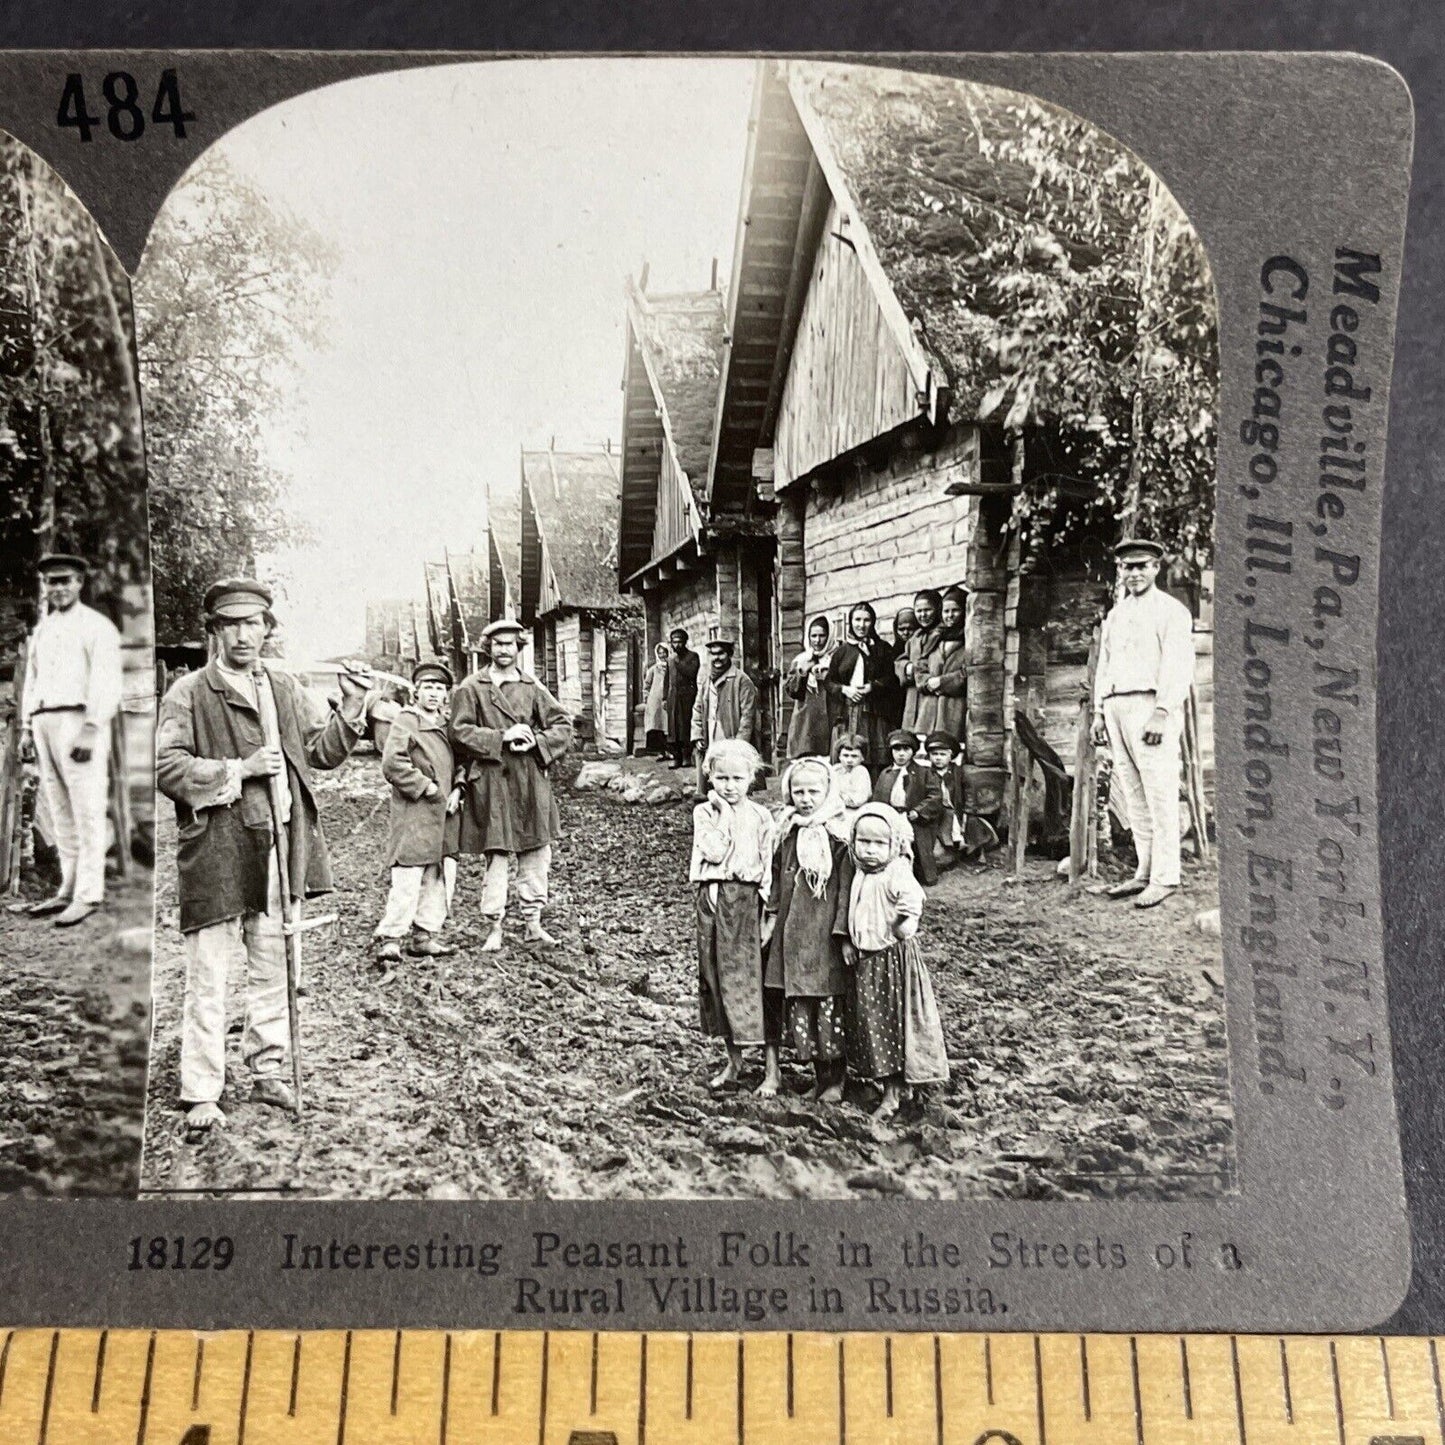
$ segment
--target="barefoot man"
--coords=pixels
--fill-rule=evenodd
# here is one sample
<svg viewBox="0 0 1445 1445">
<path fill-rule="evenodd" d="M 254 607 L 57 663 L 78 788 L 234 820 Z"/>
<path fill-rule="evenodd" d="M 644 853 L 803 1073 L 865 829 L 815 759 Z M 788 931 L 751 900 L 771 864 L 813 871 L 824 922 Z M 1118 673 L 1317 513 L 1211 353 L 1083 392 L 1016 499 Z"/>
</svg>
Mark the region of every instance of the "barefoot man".
<svg viewBox="0 0 1445 1445">
<path fill-rule="evenodd" d="M 203 602 L 207 629 L 216 638 L 212 662 L 174 684 L 163 701 L 157 732 L 157 787 L 177 805 L 180 925 L 188 950 L 180 1061 L 181 1101 L 193 1136 L 226 1122 L 219 1105 L 225 1082 L 227 969 L 234 952 L 244 948 L 246 1025 L 241 1050 L 253 1076 L 253 1101 L 293 1110 L 294 1094 L 283 1076 L 291 1045 L 288 1018 L 285 942 L 272 824 L 271 779 L 279 781 L 280 814 L 289 844 L 290 885 L 294 896 L 305 899 L 332 889 L 330 866 L 309 770 L 340 767 L 365 729 L 369 669 L 352 663 L 338 676 L 343 699 L 339 707 L 313 695 L 293 677 L 262 662 L 262 647 L 275 626 L 270 589 L 252 579 L 227 579 L 209 587 Z"/>
<path fill-rule="evenodd" d="M 486 857 L 480 910 L 489 930 L 481 950 L 494 953 L 503 947 L 503 922 L 512 857 L 516 859 L 516 893 L 526 941 L 549 945 L 556 942 L 542 927 L 541 914 L 547 902 L 552 840 L 560 834 L 560 819 L 547 770 L 571 746 L 573 722 L 546 688 L 517 666 L 523 625 L 511 619 L 497 619 L 482 632 L 491 645 L 491 663 L 467 678 L 453 695 L 450 732 L 457 763 L 465 772 L 458 852 Z"/>
<path fill-rule="evenodd" d="M 1124 593 L 1103 622 L 1096 673 L 1092 730 L 1094 745 L 1110 747 L 1135 843 L 1138 864 L 1133 878 L 1107 889 L 1108 897 L 1135 897 L 1135 907 L 1150 908 L 1166 900 L 1180 885 L 1180 789 L 1183 712 L 1192 683 L 1194 664 L 1191 612 L 1184 604 L 1156 587 L 1164 550 L 1154 541 L 1131 539 L 1118 544 L 1115 553 Z"/>
</svg>

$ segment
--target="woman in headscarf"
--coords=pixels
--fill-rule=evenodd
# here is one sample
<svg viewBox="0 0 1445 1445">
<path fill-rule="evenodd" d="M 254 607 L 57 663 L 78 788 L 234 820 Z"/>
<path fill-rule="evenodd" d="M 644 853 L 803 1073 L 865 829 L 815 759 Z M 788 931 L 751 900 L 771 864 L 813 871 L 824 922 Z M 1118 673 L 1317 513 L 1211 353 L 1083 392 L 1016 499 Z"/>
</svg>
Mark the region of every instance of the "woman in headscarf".
<svg viewBox="0 0 1445 1445">
<path fill-rule="evenodd" d="M 907 693 L 897 677 L 898 661 L 905 658 L 908 641 L 918 630 L 918 619 L 912 606 L 905 606 L 898 609 L 895 615 L 892 646 L 895 662 L 895 687 L 893 693 L 893 706 L 889 724 L 895 729 L 902 724 Z"/>
<path fill-rule="evenodd" d="M 781 780 L 785 804 L 779 816 L 768 909 L 773 913 L 764 979 L 766 1009 L 772 1020 L 772 1036 L 790 1042 L 798 1060 L 814 1064 L 815 1080 L 812 1097 L 835 1103 L 842 1098 L 845 1061 L 843 1017 L 846 982 L 840 939 L 852 869 L 847 856 L 844 807 L 833 786 L 833 770 L 823 758 L 808 757 L 792 762 Z"/>
<path fill-rule="evenodd" d="M 646 752 L 667 757 L 667 709 L 666 702 L 668 685 L 669 655 L 667 646 L 659 641 L 654 650 L 654 660 L 644 674 L 644 727 Z"/>
<path fill-rule="evenodd" d="M 831 631 L 829 622 L 820 614 L 809 623 L 807 635 L 808 646 L 793 660 L 783 681 L 784 692 L 793 702 L 787 741 L 787 756 L 790 760 L 827 755 L 830 749 L 834 725 L 841 710 L 825 685 L 828 669 L 828 647 Z"/>
<path fill-rule="evenodd" d="M 848 614 L 848 635 L 832 654 L 825 685 L 844 715 L 834 727 L 866 740 L 865 762 L 873 776 L 888 763 L 887 737 L 892 729 L 891 719 L 896 705 L 896 683 L 893 648 L 877 634 L 875 609 L 865 601 L 854 604 Z"/>
<path fill-rule="evenodd" d="M 948 1065 L 943 1034 L 930 979 L 916 940 L 925 897 L 909 863 L 913 832 L 904 818 L 885 804 L 871 803 L 861 809 L 852 822 L 848 851 L 855 870 L 848 891 L 847 940 L 842 946 L 848 974 L 848 1058 L 855 1072 L 876 1080 L 884 1095 L 873 1117 L 885 1120 L 897 1112 L 906 1086 L 947 1081 Z"/>
<path fill-rule="evenodd" d="M 929 657 L 936 646 L 941 602 L 940 594 L 934 589 L 924 588 L 915 595 L 913 607 L 919 630 L 910 637 L 905 650 L 896 655 L 896 678 L 906 690 L 901 726 L 905 729 L 921 736 L 934 729 L 932 725 L 921 718 L 927 695 L 920 690 L 919 683 L 926 674 Z"/>
<path fill-rule="evenodd" d="M 962 587 L 947 588 L 942 597 L 940 624 L 936 630 L 934 646 L 919 665 L 918 676 L 919 701 L 915 731 L 927 732 L 944 731 L 961 740 L 965 737 L 967 673 L 967 651 L 965 645 L 964 622 L 967 593 Z"/>
</svg>

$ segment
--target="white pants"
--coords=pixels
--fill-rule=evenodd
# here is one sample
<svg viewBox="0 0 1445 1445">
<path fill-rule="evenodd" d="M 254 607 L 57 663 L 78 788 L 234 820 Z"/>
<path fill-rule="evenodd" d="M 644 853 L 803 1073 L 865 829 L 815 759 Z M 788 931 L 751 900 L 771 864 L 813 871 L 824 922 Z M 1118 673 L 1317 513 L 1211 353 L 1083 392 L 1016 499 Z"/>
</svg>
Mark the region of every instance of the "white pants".
<svg viewBox="0 0 1445 1445">
<path fill-rule="evenodd" d="M 384 914 L 374 934 L 377 938 L 399 939 L 405 937 L 413 927 L 429 933 L 439 932 L 446 921 L 455 887 L 456 859 L 448 858 L 439 863 L 421 866 L 393 866 L 390 871 L 390 889 Z"/>
<path fill-rule="evenodd" d="M 79 739 L 85 718 L 81 712 L 38 713 L 32 720 L 32 731 L 46 804 L 53 825 L 62 871 L 60 894 L 80 902 L 99 904 L 104 896 L 110 732 L 106 727 L 95 733 L 93 754 L 87 763 L 73 762 L 69 752 Z"/>
<path fill-rule="evenodd" d="M 518 912 L 526 923 L 537 923 L 547 902 L 551 847 L 549 843 L 539 848 L 515 854 Z M 481 893 L 481 914 L 490 921 L 500 921 L 505 913 L 511 854 L 488 852 Z"/>
<path fill-rule="evenodd" d="M 181 1101 L 187 1105 L 220 1100 L 225 1080 L 227 976 L 231 962 L 239 953 L 245 962 L 245 1029 L 242 1041 L 243 1057 L 256 1076 L 280 1074 L 289 1049 L 285 946 L 279 889 L 273 858 L 268 883 L 267 911 L 211 925 L 186 934 L 187 968 L 180 1060 Z"/>
<path fill-rule="evenodd" d="M 1114 762 L 1114 775 L 1119 783 L 1138 858 L 1136 876 L 1158 886 L 1178 886 L 1180 882 L 1180 801 L 1182 717 L 1174 712 L 1167 718 L 1160 743 L 1151 746 L 1143 741 L 1143 734 L 1157 706 L 1154 692 L 1111 697 L 1105 701 L 1105 721 Z"/>
</svg>

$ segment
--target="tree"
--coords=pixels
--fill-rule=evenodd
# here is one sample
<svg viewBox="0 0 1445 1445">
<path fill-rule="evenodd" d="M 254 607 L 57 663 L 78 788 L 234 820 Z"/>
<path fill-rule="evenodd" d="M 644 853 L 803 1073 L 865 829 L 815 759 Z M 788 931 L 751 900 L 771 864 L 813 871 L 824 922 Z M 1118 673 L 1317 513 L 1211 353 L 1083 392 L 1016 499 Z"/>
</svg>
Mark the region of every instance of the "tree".
<svg viewBox="0 0 1445 1445">
<path fill-rule="evenodd" d="M 264 424 L 280 408 L 288 383 L 294 380 L 296 354 L 321 343 L 322 286 L 335 269 L 335 253 L 315 231 L 277 208 L 214 150 L 201 159 L 172 193 L 157 220 L 136 278 L 135 297 L 150 486 L 150 519 L 155 571 L 157 635 L 173 642 L 198 635 L 203 591 L 215 577 L 252 571 L 257 555 L 305 540 L 283 506 L 286 479 L 265 446 Z"/>
<path fill-rule="evenodd" d="M 47 165 L 24 145 L 0 135 L 0 472 L 6 484 L 0 507 L 0 590 L 16 598 L 35 596 L 34 564 L 41 553 L 54 548 L 82 551 L 97 567 L 96 599 L 117 606 L 124 586 L 148 581 L 145 481 L 128 279 L 83 205 Z"/>
</svg>

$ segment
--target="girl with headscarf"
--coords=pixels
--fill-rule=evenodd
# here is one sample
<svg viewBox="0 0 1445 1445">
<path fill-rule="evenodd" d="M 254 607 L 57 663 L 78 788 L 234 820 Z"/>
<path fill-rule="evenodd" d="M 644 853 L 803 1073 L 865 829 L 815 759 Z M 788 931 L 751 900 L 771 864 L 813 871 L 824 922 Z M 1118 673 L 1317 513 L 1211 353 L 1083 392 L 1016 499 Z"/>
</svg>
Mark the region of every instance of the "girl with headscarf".
<svg viewBox="0 0 1445 1445">
<path fill-rule="evenodd" d="M 793 702 L 787 741 L 787 756 L 791 761 L 803 757 L 824 755 L 829 751 L 837 706 L 834 698 L 825 685 L 829 663 L 828 648 L 831 630 L 828 620 L 820 614 L 809 623 L 807 634 L 807 647 L 793 660 L 783 681 L 783 691 Z"/>
<path fill-rule="evenodd" d="M 941 1023 L 928 973 L 915 939 L 925 899 L 908 860 L 913 834 L 905 819 L 885 804 L 869 803 L 853 819 L 848 850 L 854 869 L 848 892 L 847 938 L 842 947 L 848 974 L 848 1057 L 854 1071 L 879 1082 L 884 1094 L 873 1118 L 886 1120 L 898 1111 L 906 1087 L 947 1081 L 948 1065 Z"/>
<path fill-rule="evenodd" d="M 967 651 L 965 646 L 964 623 L 967 593 L 962 587 L 950 587 L 942 595 L 940 620 L 932 649 L 919 665 L 918 676 L 919 702 L 913 731 L 923 733 L 942 731 L 961 739 L 965 737 L 967 676 Z"/>
<path fill-rule="evenodd" d="M 873 775 L 888 762 L 887 737 L 892 728 L 891 718 L 896 706 L 896 683 L 893 648 L 877 634 L 875 608 L 863 601 L 849 608 L 846 637 L 832 654 L 825 684 L 843 715 L 834 727 L 866 739 L 865 762 Z"/>
<path fill-rule="evenodd" d="M 773 916 L 764 978 L 765 1003 L 771 1016 L 773 1039 L 785 1035 L 799 1061 L 814 1064 L 815 1081 L 811 1096 L 827 1103 L 841 1100 L 845 1073 L 844 998 L 847 981 L 841 947 L 852 867 L 847 855 L 844 809 L 833 787 L 833 770 L 823 758 L 811 757 L 793 761 L 781 780 L 785 803 L 778 819 L 769 907 Z M 771 1058 L 776 1072 L 776 1043 Z"/>
<path fill-rule="evenodd" d="M 647 752 L 662 756 L 667 756 L 667 697 L 669 674 L 669 655 L 667 645 L 659 642 L 654 649 L 654 660 L 644 674 L 644 717 L 645 747 Z"/>
</svg>

